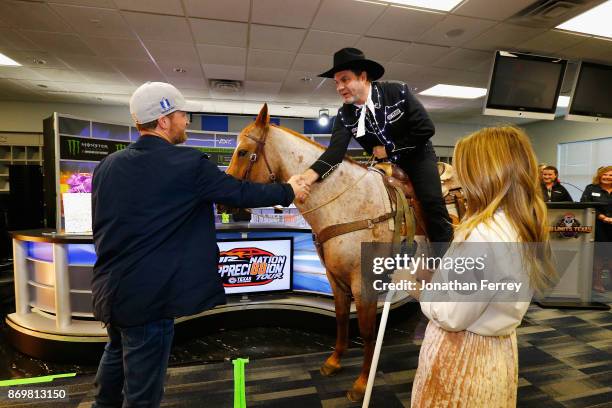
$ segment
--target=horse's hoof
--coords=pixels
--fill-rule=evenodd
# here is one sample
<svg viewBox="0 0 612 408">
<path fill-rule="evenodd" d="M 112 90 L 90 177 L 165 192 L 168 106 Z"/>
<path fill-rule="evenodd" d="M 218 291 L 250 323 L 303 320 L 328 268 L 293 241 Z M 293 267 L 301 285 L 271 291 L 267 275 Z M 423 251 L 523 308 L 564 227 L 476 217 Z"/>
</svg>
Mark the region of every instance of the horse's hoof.
<svg viewBox="0 0 612 408">
<path fill-rule="evenodd" d="M 347 391 L 346 395 L 348 400 L 353 403 L 360 402 L 362 401 L 365 395 L 365 390 L 360 390 L 353 387 L 351 390 Z"/>
<path fill-rule="evenodd" d="M 337 366 L 329 364 L 326 362 L 320 367 L 320 372 L 323 376 L 328 377 L 336 375 L 342 368 L 341 366 Z"/>
</svg>

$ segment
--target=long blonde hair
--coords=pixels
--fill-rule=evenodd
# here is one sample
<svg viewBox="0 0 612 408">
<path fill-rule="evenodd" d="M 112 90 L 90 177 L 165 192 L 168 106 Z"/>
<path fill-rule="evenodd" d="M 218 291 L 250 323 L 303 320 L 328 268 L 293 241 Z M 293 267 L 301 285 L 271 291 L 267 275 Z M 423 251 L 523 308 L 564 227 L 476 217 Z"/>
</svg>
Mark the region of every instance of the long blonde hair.
<svg viewBox="0 0 612 408">
<path fill-rule="evenodd" d="M 601 178 L 603 174 L 612 171 L 612 166 L 601 166 L 603 167 L 599 167 L 596 173 L 593 178 L 592 183 L 592 184 L 599 185 L 601 182 Z"/>
<path fill-rule="evenodd" d="M 547 215 L 547 208 L 541 193 L 538 164 L 528 137 L 522 130 L 509 126 L 482 129 L 460 140 L 455 147 L 453 161 L 457 176 L 466 198 L 467 210 L 464 218 L 456 228 L 454 235 L 467 238 L 479 224 L 492 222 L 495 212 L 499 209 L 504 211 L 510 223 L 517 232 L 521 243 L 525 243 L 523 252 L 527 262 L 530 281 L 532 288 L 539 292 L 552 284 L 556 277 L 556 273 L 551 261 Z"/>
</svg>

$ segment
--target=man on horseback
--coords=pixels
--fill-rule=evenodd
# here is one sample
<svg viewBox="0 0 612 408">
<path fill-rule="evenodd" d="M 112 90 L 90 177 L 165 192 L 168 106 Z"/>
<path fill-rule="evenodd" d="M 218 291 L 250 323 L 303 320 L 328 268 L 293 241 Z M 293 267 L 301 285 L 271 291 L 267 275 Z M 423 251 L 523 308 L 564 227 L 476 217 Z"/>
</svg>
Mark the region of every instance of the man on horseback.
<svg viewBox="0 0 612 408">
<path fill-rule="evenodd" d="M 334 54 L 334 67 L 318 76 L 335 80 L 337 90 L 343 100 L 343 105 L 338 111 L 334 124 L 330 143 L 327 149 L 303 175 L 305 182 L 310 185 L 319 179 L 324 179 L 337 168 L 345 156 L 351 137 L 355 138 L 365 150 L 380 160 L 387 160 L 396 164 L 406 172 L 412 181 L 416 195 L 425 211 L 425 218 L 427 233 L 431 242 L 449 243 L 452 238 L 452 228 L 450 218 L 442 196 L 439 176 L 437 168 L 437 158 L 430 139 L 435 134 L 435 128 L 424 107 L 411 93 L 407 85 L 401 82 L 374 82 L 384 74 L 384 67 L 376 62 L 366 59 L 362 51 L 354 48 L 343 48 Z"/>
</svg>

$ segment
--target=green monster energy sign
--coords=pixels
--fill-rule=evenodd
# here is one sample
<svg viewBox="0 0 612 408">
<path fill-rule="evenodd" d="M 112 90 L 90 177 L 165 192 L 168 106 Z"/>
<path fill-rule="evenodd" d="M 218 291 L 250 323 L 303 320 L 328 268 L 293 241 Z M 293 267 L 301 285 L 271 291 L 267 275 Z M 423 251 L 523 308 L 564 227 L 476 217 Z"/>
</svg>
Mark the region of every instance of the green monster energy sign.
<svg viewBox="0 0 612 408">
<path fill-rule="evenodd" d="M 125 149 L 130 143 L 126 141 L 117 141 L 98 139 L 63 136 L 60 136 L 60 159 L 75 160 L 100 161 L 108 155 L 117 151 Z"/>
</svg>

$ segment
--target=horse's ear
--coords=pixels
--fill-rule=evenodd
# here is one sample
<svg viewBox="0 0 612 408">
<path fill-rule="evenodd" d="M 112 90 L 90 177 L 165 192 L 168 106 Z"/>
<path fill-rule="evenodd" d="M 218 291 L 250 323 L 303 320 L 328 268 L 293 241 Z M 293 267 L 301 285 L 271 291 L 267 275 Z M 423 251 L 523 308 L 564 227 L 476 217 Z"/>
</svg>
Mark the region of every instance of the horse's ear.
<svg viewBox="0 0 612 408">
<path fill-rule="evenodd" d="M 267 103 L 265 103 L 260 111 L 258 116 L 254 124 L 258 127 L 264 128 L 265 127 L 269 124 L 270 118 L 268 111 L 268 108 Z"/>
</svg>

